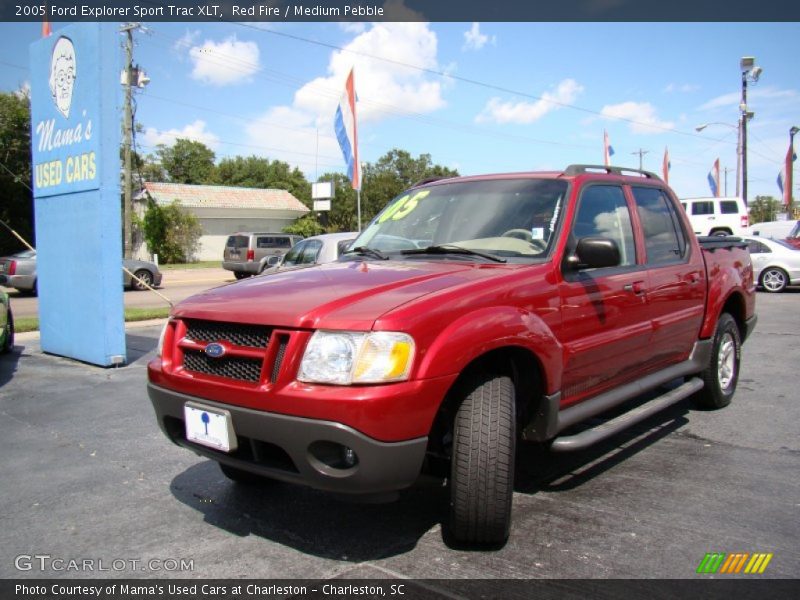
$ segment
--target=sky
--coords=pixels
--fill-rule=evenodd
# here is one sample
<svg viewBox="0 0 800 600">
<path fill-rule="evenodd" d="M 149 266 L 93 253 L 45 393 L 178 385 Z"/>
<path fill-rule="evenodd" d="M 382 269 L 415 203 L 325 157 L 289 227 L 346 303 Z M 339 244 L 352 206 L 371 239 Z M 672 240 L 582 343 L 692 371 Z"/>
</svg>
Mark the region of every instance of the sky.
<svg viewBox="0 0 800 600">
<path fill-rule="evenodd" d="M 758 82 L 748 87 L 748 109 L 756 113 L 748 128 L 748 196 L 781 196 L 776 182 L 788 149 L 790 127 L 800 125 L 800 69 L 797 58 L 800 23 L 281 23 L 145 23 L 135 36 L 134 61 L 146 71 L 151 83 L 135 93 L 136 120 L 145 130 L 136 136 L 137 149 L 145 155 L 181 136 L 202 141 L 220 157 L 253 155 L 282 160 L 300 168 L 312 182 L 325 172 L 346 172 L 334 130 L 334 115 L 349 70 L 355 67 L 360 160 L 373 162 L 394 148 L 431 155 L 433 162 L 470 174 L 563 169 L 572 163 L 602 164 L 604 130 L 614 150 L 612 165 L 639 168 L 640 150 L 643 167 L 660 175 L 666 147 L 671 161 L 669 182 L 680 198 L 711 195 L 707 176 L 716 158 L 720 158 L 722 195 L 727 167 L 727 195 L 735 195 L 737 123 L 741 90 L 740 57 L 752 55 L 764 70 Z M 41 37 L 39 23 L 0 23 L 0 91 L 14 91 L 29 84 L 27 46 Z M 795 188 L 800 191 L 800 168 L 795 167 Z M 698 134 L 696 126 L 717 122 Z"/>
</svg>

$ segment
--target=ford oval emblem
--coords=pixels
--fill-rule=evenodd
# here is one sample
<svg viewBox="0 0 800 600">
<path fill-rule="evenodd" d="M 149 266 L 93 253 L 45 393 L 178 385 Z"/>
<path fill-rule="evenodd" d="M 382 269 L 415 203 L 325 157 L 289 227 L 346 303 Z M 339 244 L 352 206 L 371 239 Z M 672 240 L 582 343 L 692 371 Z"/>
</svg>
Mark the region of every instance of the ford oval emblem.
<svg viewBox="0 0 800 600">
<path fill-rule="evenodd" d="M 205 347 L 205 351 L 206 355 L 212 358 L 219 358 L 225 355 L 226 349 L 222 344 L 214 342 L 209 344 Z"/>
</svg>

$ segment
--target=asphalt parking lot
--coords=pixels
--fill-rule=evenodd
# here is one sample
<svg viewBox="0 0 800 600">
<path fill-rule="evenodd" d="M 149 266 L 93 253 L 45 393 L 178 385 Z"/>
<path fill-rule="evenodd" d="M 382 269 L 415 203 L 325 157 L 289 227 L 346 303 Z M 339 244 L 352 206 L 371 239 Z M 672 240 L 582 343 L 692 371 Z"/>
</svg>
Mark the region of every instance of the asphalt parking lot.
<svg viewBox="0 0 800 600">
<path fill-rule="evenodd" d="M 448 503 L 444 487 L 429 480 L 406 492 L 393 504 L 356 504 L 319 492 L 278 482 L 248 489 L 231 484 L 213 463 L 170 444 L 158 429 L 145 389 L 146 363 L 153 354 L 160 326 L 128 329 L 129 366 L 105 370 L 41 353 L 36 339 L 19 339 L 14 354 L 0 358 L 0 436 L 3 544 L 0 548 L 0 578 L 120 577 L 261 578 L 407 577 L 412 578 L 701 578 L 695 571 L 707 552 L 774 553 L 762 578 L 797 578 L 800 573 L 800 449 L 797 373 L 800 293 L 758 294 L 759 325 L 744 349 L 740 385 L 732 406 L 716 413 L 697 410 L 687 401 L 596 448 L 573 455 L 555 455 L 537 447 L 523 447 L 519 460 L 524 463 L 517 478 L 511 539 L 503 548 L 487 552 L 453 548 L 443 541 L 440 524 Z M 108 571 L 55 569 L 54 559 L 103 561 Z M 18 559 L 46 555 L 51 559 Z"/>
</svg>

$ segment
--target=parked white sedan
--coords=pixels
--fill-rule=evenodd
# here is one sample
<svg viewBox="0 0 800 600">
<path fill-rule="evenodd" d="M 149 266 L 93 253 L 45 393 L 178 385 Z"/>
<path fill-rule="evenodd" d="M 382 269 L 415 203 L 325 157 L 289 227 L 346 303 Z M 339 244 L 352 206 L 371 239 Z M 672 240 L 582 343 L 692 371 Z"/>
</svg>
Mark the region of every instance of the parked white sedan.
<svg viewBox="0 0 800 600">
<path fill-rule="evenodd" d="M 340 256 L 358 236 L 358 232 L 344 232 L 340 233 L 323 234 L 307 238 L 298 242 L 285 254 L 277 265 L 263 271 L 263 275 L 268 275 L 292 269 L 292 270 L 336 261 Z"/>
<path fill-rule="evenodd" d="M 800 285 L 800 251 L 784 241 L 752 236 L 740 236 L 748 245 L 752 259 L 754 271 L 754 278 L 760 287 L 766 291 L 774 293 L 783 292 L 788 285 Z"/>
</svg>

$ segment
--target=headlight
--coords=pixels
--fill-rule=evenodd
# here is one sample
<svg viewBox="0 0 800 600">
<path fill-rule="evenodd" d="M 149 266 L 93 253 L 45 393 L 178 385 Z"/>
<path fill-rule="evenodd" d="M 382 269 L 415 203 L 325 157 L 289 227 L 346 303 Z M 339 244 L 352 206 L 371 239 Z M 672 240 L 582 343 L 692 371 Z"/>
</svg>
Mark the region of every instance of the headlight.
<svg viewBox="0 0 800 600">
<path fill-rule="evenodd" d="M 299 381 L 308 382 L 347 385 L 354 383 L 380 383 L 407 380 L 413 362 L 415 346 L 413 339 L 407 333 L 379 332 L 370 333 L 317 331 L 311 337 L 302 360 L 298 376 Z"/>
</svg>

